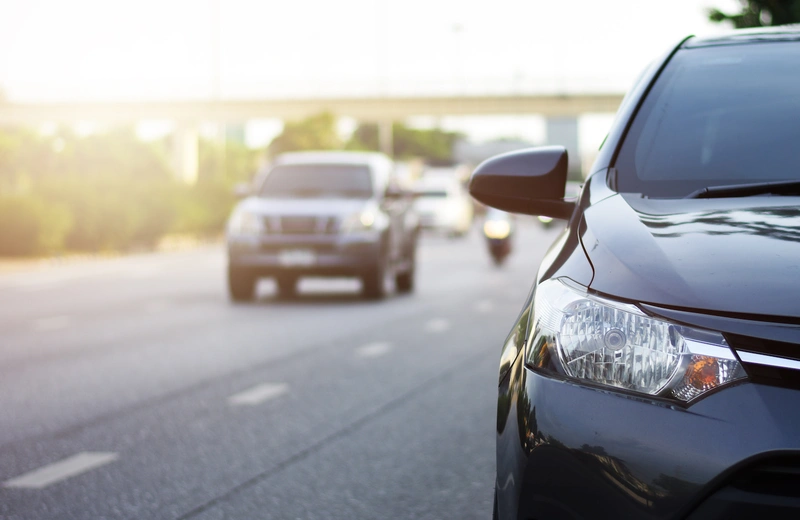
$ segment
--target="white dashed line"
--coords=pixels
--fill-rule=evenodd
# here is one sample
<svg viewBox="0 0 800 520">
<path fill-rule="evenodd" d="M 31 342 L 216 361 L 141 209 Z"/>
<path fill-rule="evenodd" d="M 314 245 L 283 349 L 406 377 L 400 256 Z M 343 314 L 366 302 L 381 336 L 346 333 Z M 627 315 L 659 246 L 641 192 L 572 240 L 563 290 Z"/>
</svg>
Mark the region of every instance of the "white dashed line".
<svg viewBox="0 0 800 520">
<path fill-rule="evenodd" d="M 250 406 L 257 405 L 265 401 L 279 396 L 288 392 L 288 385 L 283 383 L 264 383 L 253 387 L 242 392 L 229 397 L 227 402 L 234 406 Z"/>
<path fill-rule="evenodd" d="M 67 316 L 54 316 L 52 317 L 44 318 L 36 320 L 34 324 L 35 328 L 40 331 L 50 331 L 59 330 L 68 327 L 72 320 Z"/>
<path fill-rule="evenodd" d="M 428 332 L 432 332 L 437 333 L 444 332 L 450 328 L 450 323 L 448 320 L 439 318 L 428 321 L 425 327 Z"/>
<path fill-rule="evenodd" d="M 494 303 L 490 300 L 484 300 L 476 303 L 474 307 L 476 312 L 483 313 L 491 313 L 494 308 Z"/>
<path fill-rule="evenodd" d="M 374 343 L 368 344 L 356 349 L 356 356 L 362 358 L 376 358 L 387 354 L 391 349 L 391 344 L 384 342 L 378 342 Z"/>
<path fill-rule="evenodd" d="M 52 484 L 80 474 L 117 460 L 118 454 L 110 452 L 81 452 L 71 457 L 35 470 L 2 483 L 4 488 L 13 488 L 42 489 Z"/>
</svg>

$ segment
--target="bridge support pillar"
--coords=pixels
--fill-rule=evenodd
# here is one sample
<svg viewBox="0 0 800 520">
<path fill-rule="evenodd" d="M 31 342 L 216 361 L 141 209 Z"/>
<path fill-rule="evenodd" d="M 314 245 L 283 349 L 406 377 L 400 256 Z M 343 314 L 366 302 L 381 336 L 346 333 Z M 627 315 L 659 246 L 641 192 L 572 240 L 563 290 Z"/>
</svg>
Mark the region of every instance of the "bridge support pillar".
<svg viewBox="0 0 800 520">
<path fill-rule="evenodd" d="M 569 163 L 568 170 L 568 177 L 575 180 L 582 179 L 582 172 L 579 142 L 578 121 L 578 117 L 550 117 L 546 119 L 546 140 L 547 144 L 558 145 L 564 146 L 568 152 Z"/>
<path fill-rule="evenodd" d="M 389 120 L 382 120 L 378 122 L 378 138 L 380 151 L 389 156 L 389 157 L 393 157 L 393 121 Z"/>
<path fill-rule="evenodd" d="M 179 181 L 192 185 L 196 183 L 198 179 L 199 165 L 199 134 L 198 127 L 194 125 L 182 123 L 177 123 L 173 135 L 173 156 L 172 165 L 174 174 Z"/>
</svg>

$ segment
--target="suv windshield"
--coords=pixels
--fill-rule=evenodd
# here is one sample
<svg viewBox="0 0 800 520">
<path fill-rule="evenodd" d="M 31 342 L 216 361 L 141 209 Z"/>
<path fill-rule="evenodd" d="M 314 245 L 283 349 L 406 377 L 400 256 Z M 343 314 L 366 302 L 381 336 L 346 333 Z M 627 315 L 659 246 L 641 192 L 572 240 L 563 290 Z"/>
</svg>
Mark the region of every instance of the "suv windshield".
<svg viewBox="0 0 800 520">
<path fill-rule="evenodd" d="M 372 186 L 369 167 L 362 165 L 338 164 L 298 164 L 294 165 L 280 165 L 273 168 L 266 177 L 262 185 L 259 193 L 261 197 L 277 198 L 370 198 L 372 194 Z"/>
<path fill-rule="evenodd" d="M 631 127 L 616 163 L 618 190 L 662 198 L 683 197 L 706 187 L 758 183 L 767 181 L 800 180 L 800 44 L 796 42 L 773 42 L 683 49 L 676 54 L 657 80 Z"/>
</svg>

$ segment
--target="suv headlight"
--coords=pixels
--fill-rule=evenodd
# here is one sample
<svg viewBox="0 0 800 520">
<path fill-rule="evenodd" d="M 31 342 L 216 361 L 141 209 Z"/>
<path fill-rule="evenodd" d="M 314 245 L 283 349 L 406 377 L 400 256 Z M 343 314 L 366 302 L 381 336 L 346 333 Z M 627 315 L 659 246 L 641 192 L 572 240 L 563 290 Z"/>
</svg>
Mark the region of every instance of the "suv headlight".
<svg viewBox="0 0 800 520">
<path fill-rule="evenodd" d="M 350 233 L 368 231 L 372 229 L 376 225 L 376 221 L 379 219 L 379 215 L 372 209 L 366 209 L 360 212 L 350 215 L 342 220 L 340 227 L 340 230 L 344 233 Z"/>
<path fill-rule="evenodd" d="M 745 371 L 721 334 L 680 325 L 650 317 L 635 306 L 592 296 L 557 279 L 544 281 L 536 289 L 533 313 L 533 332 L 527 354 L 527 362 L 532 368 L 553 372 L 575 380 L 688 402 L 716 388 L 746 378 Z"/>
<path fill-rule="evenodd" d="M 249 211 L 235 211 L 232 215 L 228 223 L 228 233 L 236 235 L 248 235 L 252 236 L 261 234 L 264 231 L 263 216 Z"/>
</svg>

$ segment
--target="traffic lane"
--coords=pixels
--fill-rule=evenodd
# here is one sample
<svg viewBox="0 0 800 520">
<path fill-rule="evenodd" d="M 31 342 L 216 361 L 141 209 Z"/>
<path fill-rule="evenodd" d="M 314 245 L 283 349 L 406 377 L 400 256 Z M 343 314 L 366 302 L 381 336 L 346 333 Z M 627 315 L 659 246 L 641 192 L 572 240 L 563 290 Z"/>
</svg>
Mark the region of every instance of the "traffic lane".
<svg viewBox="0 0 800 520">
<path fill-rule="evenodd" d="M 19 363 L 6 363 L 0 370 L 0 444 L 81 424 L 110 413 L 124 413 L 125 408 L 146 405 L 149 401 L 216 378 L 219 374 L 258 363 L 295 355 L 324 341 L 330 341 L 354 331 L 379 327 L 389 319 L 419 320 L 435 301 L 427 301 L 423 296 L 411 296 L 371 305 L 361 301 L 317 301 L 237 307 L 219 306 L 212 315 L 203 316 L 177 328 L 158 326 L 151 321 L 129 332 L 116 333 L 93 349 L 86 347 L 79 352 L 58 350 L 51 356 L 32 356 Z M 63 341 L 64 335 L 51 335 L 54 342 Z"/>
<path fill-rule="evenodd" d="M 273 472 L 249 486 L 237 489 L 182 518 L 204 520 L 236 518 L 291 519 L 364 519 L 387 518 L 428 519 L 483 519 L 491 517 L 495 462 L 494 454 L 496 391 L 496 349 L 489 348 L 439 378 L 369 421 L 357 424 L 346 434 L 333 439 L 316 451 L 305 454 L 280 471 Z"/>
<path fill-rule="evenodd" d="M 224 301 L 224 294 L 135 319 L 129 314 L 107 317 L 83 326 L 37 334 L 26 341 L 7 337 L 22 358 L 0 363 L 0 444 L 66 428 L 147 402 L 213 378 L 218 372 L 232 370 L 268 359 L 275 359 L 311 347 L 321 338 L 335 338 L 352 330 L 378 326 L 387 319 L 402 316 L 412 320 L 425 314 L 427 306 L 444 300 L 460 306 L 462 289 L 471 285 L 503 288 L 513 269 L 488 269 L 480 237 L 474 235 L 472 240 L 439 240 L 426 238 L 420 251 L 419 286 L 415 295 L 391 299 L 377 305 L 359 300 L 357 294 L 312 296 L 293 302 L 276 302 L 268 297 L 255 305 L 231 306 Z M 313 316 L 316 327 L 307 327 L 308 316 Z M 108 286 L 109 300 L 113 300 L 114 286 Z"/>
<path fill-rule="evenodd" d="M 9 471 L 8 475 L 4 474 L 4 478 L 38 467 L 38 463 L 45 464 L 69 456 L 78 450 L 97 449 L 91 445 L 103 445 L 103 439 L 109 441 L 107 433 L 100 435 L 100 443 L 83 443 L 75 439 L 88 432 L 97 430 L 104 431 L 103 427 L 110 420 L 114 421 L 114 417 L 100 417 L 97 421 L 66 431 L 57 432 L 52 439 L 45 437 L 35 439 L 25 448 L 31 448 L 30 453 L 23 453 L 19 444 L 13 446 L 21 450 L 5 450 L 5 461 L 0 466 L 4 468 L 11 468 L 9 461 L 20 461 L 25 468 L 20 467 L 18 471 Z M 147 420 L 149 410 L 159 409 L 159 405 L 177 400 L 184 397 L 193 402 L 197 401 L 195 394 L 206 388 L 201 384 L 199 388 L 186 388 L 184 392 L 178 392 L 179 395 L 167 395 L 163 396 L 162 402 L 143 402 L 138 408 L 131 410 L 121 410 L 116 419 L 129 415 L 137 418 L 126 428 L 122 428 L 122 433 L 112 434 L 112 440 L 118 438 L 128 439 L 132 436 L 146 437 L 147 432 L 153 430 L 157 433 L 162 426 L 168 428 L 167 435 L 171 440 L 167 442 L 168 447 L 179 450 L 185 445 L 180 442 L 184 439 L 179 432 L 180 428 L 174 426 L 176 419 L 176 415 L 172 413 L 167 413 L 163 416 L 159 416 L 156 420 Z M 146 501 L 154 496 L 158 496 L 156 488 L 155 493 L 146 492 L 137 494 L 140 500 L 134 498 L 122 504 L 128 504 L 129 508 L 123 507 L 113 510 L 117 512 L 129 510 L 132 506 L 136 511 L 140 506 L 140 502 Z M 156 457 L 144 466 L 149 469 L 158 468 L 166 464 L 171 464 L 170 451 L 158 453 Z M 457 300 L 457 305 L 449 305 L 450 302 L 446 302 L 445 309 L 462 309 L 466 308 L 463 291 L 464 287 L 471 287 L 470 283 L 461 282 L 462 293 L 457 291 L 451 296 Z M 442 332 L 446 330 L 448 325 L 442 318 L 435 318 L 425 323 L 425 328 L 431 332 Z M 473 310 L 479 313 L 485 313 L 492 310 L 495 304 L 484 299 L 477 298 L 470 302 L 475 304 Z M 220 438 L 225 438 L 225 432 L 231 429 L 229 424 L 210 435 L 209 444 L 213 445 L 210 451 L 215 454 L 214 449 Z M 83 494 L 93 500 L 97 500 L 97 496 L 104 497 L 114 490 L 113 485 L 111 490 L 99 494 L 88 488 Z M 526 288 L 529 282 L 528 265 L 526 261 L 525 269 L 522 283 L 506 284 L 512 287 L 516 285 L 520 288 Z M 515 300 L 505 312 L 512 314 L 518 310 L 519 302 Z M 506 330 L 489 334 L 493 337 L 486 340 L 491 342 L 497 337 L 502 337 Z M 63 498 L 67 502 L 75 502 L 75 493 Z M 461 342 L 465 345 L 476 338 L 469 335 Z M 187 458 L 197 457 L 197 449 L 187 454 Z M 382 349 L 366 349 L 365 352 L 373 352 L 370 356 L 375 357 L 375 353 Z M 468 331 L 474 323 L 470 322 L 465 327 L 456 329 Z M 453 263 L 457 265 L 464 260 L 459 256 Z M 208 468 L 204 470 L 192 471 L 193 474 L 208 472 Z M 177 479 L 178 482 L 192 482 L 191 478 L 187 479 Z M 330 423 L 335 424 L 337 414 L 330 418 Z M 490 284 L 489 287 L 498 288 L 504 284 Z M 91 478 L 91 474 L 75 478 L 82 479 Z M 178 467 L 191 467 L 191 465 L 178 463 Z M 158 478 L 147 478 L 147 482 L 158 481 Z M 91 507 L 87 506 L 82 512 L 91 511 Z M 237 451 L 233 450 L 231 456 L 235 459 Z M 135 478 L 140 473 L 134 472 L 131 478 Z M 68 444 L 71 439 L 75 441 L 74 446 Z M 59 488 L 58 484 L 49 489 L 55 490 Z M 201 418 L 205 412 L 202 407 L 200 412 Z M 501 289 L 501 294 L 507 294 L 507 290 Z M 199 403 L 208 402 L 199 397 Z M 502 272 L 492 276 L 504 276 Z M 224 478 L 223 480 L 228 484 L 229 478 Z M 87 482 L 84 480 L 75 480 L 74 482 Z M 409 373 L 413 374 L 414 370 L 412 366 Z M 103 475 L 102 469 L 96 474 Z M 116 462 L 110 466 L 116 466 L 120 462 Z M 82 496 L 79 488 L 77 496 Z M 475 265 L 480 265 L 482 261 L 478 261 Z M 467 280 L 473 280 L 473 277 L 467 277 Z M 135 487 L 134 492 L 141 488 Z M 6 508 L 11 512 L 15 509 Z M 425 313 L 427 318 L 431 313 Z M 151 450 L 145 450 L 147 455 Z M 205 446 L 202 442 L 198 446 Z M 494 281 L 503 281 L 498 278 Z M 389 302 L 385 302 L 379 305 L 384 305 Z M 324 347 L 319 350 L 324 352 Z M 221 466 L 217 463 L 214 467 Z M 54 501 L 59 504 L 59 499 Z M 383 383 L 380 379 L 377 383 Z M 248 427 L 245 431 L 251 431 Z M 83 513 L 77 513 L 78 517 Z M 338 410 L 334 405 L 333 409 Z M 302 429 L 299 434 L 302 436 Z M 226 460 L 231 457 L 224 457 Z M 111 516 L 118 516 L 110 513 Z M 164 517 L 171 517 L 169 514 Z M 121 479 L 126 481 L 131 479 Z M 534 258 L 535 254 L 530 258 Z M 136 415 L 140 413 L 144 415 Z"/>
<path fill-rule="evenodd" d="M 69 326 L 72 318 L 84 316 L 94 317 L 125 312 L 141 312 L 160 313 L 173 310 L 175 306 L 189 305 L 197 297 L 225 297 L 224 268 L 226 264 L 224 246 L 215 245 L 188 251 L 145 254 L 119 258 L 50 265 L 46 267 L 37 266 L 28 271 L 0 274 L 0 329 L 7 333 L 18 331 L 28 333 L 32 324 L 43 330 L 55 330 Z M 489 258 L 479 230 L 474 229 L 467 239 L 454 240 L 431 234 L 424 234 L 421 240 L 418 257 L 422 266 L 430 262 L 439 263 L 454 260 L 453 250 L 468 248 L 474 255 Z M 526 220 L 520 227 L 520 234 L 531 233 L 531 223 Z M 543 232 L 533 227 L 534 236 Z"/>
<path fill-rule="evenodd" d="M 204 292 L 212 292 L 217 295 L 224 295 L 225 283 L 224 270 L 226 263 L 224 244 L 218 244 L 187 251 L 148 253 L 115 258 L 67 261 L 63 263 L 53 262 L 32 265 L 29 269 L 0 274 L 0 327 L 7 332 L 20 324 L 34 320 L 61 316 L 65 311 L 79 315 L 86 314 L 93 315 L 140 308 L 140 302 L 154 312 L 166 303 L 158 297 L 172 298 L 185 293 L 184 304 L 201 286 Z M 420 250 L 447 250 L 447 241 L 442 237 L 426 236 L 422 241 Z"/>
<path fill-rule="evenodd" d="M 443 373 L 471 365 L 476 352 L 495 359 L 502 337 L 511 325 L 506 320 L 478 310 L 465 311 L 446 306 L 441 312 L 412 326 L 401 318 L 387 327 L 355 335 L 342 342 L 324 342 L 300 356 L 221 379 L 214 384 L 160 404 L 56 438 L 16 445 L 14 450 L 3 450 L 2 470 L 16 465 L 6 478 L 86 450 L 120 454 L 118 460 L 107 466 L 33 493 L 28 490 L 3 490 L 6 514 L 22 510 L 37 518 L 138 517 L 174 518 L 203 506 L 212 497 L 225 496 L 230 490 L 275 471 L 303 453 L 311 453 L 352 429 L 357 424 L 380 414 L 385 407 L 436 382 Z M 290 391 L 255 407 L 230 406 L 228 398 L 264 383 L 285 383 Z M 494 307 L 503 318 L 519 306 L 518 295 L 509 295 L 514 301 Z M 393 347 L 386 351 L 362 348 L 384 340 Z M 493 395 L 493 386 L 476 383 L 472 386 Z M 494 378 L 496 359 L 487 369 L 487 380 Z M 449 324 L 447 328 L 428 326 L 433 322 Z M 489 414 L 486 425 L 494 424 Z M 419 418 L 423 424 L 432 418 Z"/>
<path fill-rule="evenodd" d="M 113 269 L 98 269 L 95 278 L 87 278 L 88 272 L 73 278 L 75 265 L 56 269 L 60 273 L 51 275 L 62 280 L 63 284 L 32 293 L 16 289 L 2 289 L 4 298 L 0 299 L 0 328 L 3 332 L 4 349 L 0 349 L 0 362 L 22 358 L 31 358 L 38 350 L 50 355 L 58 351 L 64 355 L 72 351 L 107 345 L 116 339 L 151 333 L 164 328 L 164 332 L 190 326 L 194 320 L 217 316 L 220 305 L 227 303 L 224 268 L 224 250 L 204 248 L 193 252 L 149 256 L 144 258 L 148 272 L 155 273 L 152 279 L 144 280 L 119 275 L 127 268 L 139 273 L 140 267 L 132 261 L 108 260 L 120 264 Z M 463 241 L 455 244 L 426 239 L 422 241 L 419 254 L 423 279 L 428 267 L 440 265 L 451 256 L 480 254 L 480 244 Z M 347 300 L 358 300 L 358 282 L 353 279 L 338 283 L 316 284 L 308 280 L 301 281 L 301 290 L 307 289 L 318 297 L 336 298 L 342 296 Z M 21 286 L 43 276 L 40 272 L 14 274 Z M 274 285 L 266 279 L 262 285 L 262 296 L 268 299 L 274 294 Z M 436 276 L 419 283 L 425 287 L 441 288 L 440 277 Z M 115 275 L 109 279 L 109 271 Z"/>
<path fill-rule="evenodd" d="M 224 248 L 220 245 L 210 245 L 186 251 L 152 253 L 105 259 L 79 260 L 34 266 L 27 270 L 0 274 L 0 293 L 5 297 L 0 300 L 0 326 L 12 325 L 17 322 L 60 313 L 66 309 L 78 313 L 84 312 L 103 311 L 110 303 L 115 305 L 131 300 L 150 299 L 161 294 L 171 295 L 177 287 L 182 290 L 189 289 L 199 281 L 205 286 L 216 290 L 224 286 L 218 276 L 211 277 L 209 273 L 220 273 L 225 265 Z M 109 289 L 113 289 L 113 297 L 109 300 Z"/>
</svg>

